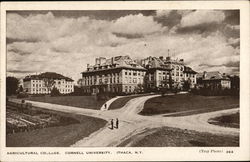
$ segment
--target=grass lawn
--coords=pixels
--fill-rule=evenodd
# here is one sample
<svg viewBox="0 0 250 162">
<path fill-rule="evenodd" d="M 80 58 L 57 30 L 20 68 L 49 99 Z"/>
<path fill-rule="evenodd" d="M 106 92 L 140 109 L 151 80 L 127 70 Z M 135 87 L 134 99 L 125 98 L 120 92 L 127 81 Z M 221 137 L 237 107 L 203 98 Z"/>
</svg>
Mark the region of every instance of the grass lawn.
<svg viewBox="0 0 250 162">
<path fill-rule="evenodd" d="M 107 101 L 105 100 L 96 100 L 94 96 L 60 96 L 56 97 L 46 96 L 41 96 L 37 97 L 33 96 L 25 99 L 27 100 L 36 101 L 49 103 L 63 105 L 78 107 L 82 108 L 97 109 L 97 110 L 101 108 L 101 106 Z"/>
<path fill-rule="evenodd" d="M 240 126 L 239 115 L 240 117 L 239 113 L 234 113 L 236 114 L 232 114 L 218 117 L 210 119 L 208 122 L 211 124 L 213 124 L 221 126 L 228 127 L 239 128 Z"/>
<path fill-rule="evenodd" d="M 113 102 L 112 102 L 109 108 L 109 110 L 122 108 L 126 103 L 132 99 L 137 98 L 135 97 L 140 97 L 145 96 L 150 94 L 137 94 L 139 95 L 125 96 L 117 99 Z"/>
<path fill-rule="evenodd" d="M 185 112 L 179 115 L 188 115 L 196 113 L 206 112 L 225 109 L 234 108 L 239 106 L 239 97 L 231 96 L 204 96 L 189 94 L 180 94 L 176 95 L 170 95 L 168 96 L 152 98 L 145 102 L 144 109 L 139 113 L 142 115 L 152 115 L 168 113 Z M 173 115 L 173 116 L 177 116 L 177 115 Z M 191 112 L 186 112 L 189 111 Z"/>
<path fill-rule="evenodd" d="M 132 140 L 133 140 L 132 147 L 234 147 L 239 146 L 239 137 L 237 136 L 232 136 L 218 135 L 207 133 L 203 133 L 195 131 L 178 129 L 179 128 L 162 127 L 164 128 L 156 128 L 148 131 L 150 131 L 154 132 L 150 134 L 145 136 L 139 135 L 134 136 L 136 137 L 132 137 L 120 145 L 124 146 Z"/>
<path fill-rule="evenodd" d="M 88 136 L 92 133 L 103 127 L 106 123 L 106 121 L 101 119 L 79 115 L 74 115 L 74 119 L 75 118 L 81 122 L 78 124 L 73 124 L 65 126 L 51 127 L 46 128 L 27 132 L 23 132 L 14 134 L 8 134 L 6 138 L 6 146 L 9 147 L 68 147 L 78 141 Z"/>
</svg>

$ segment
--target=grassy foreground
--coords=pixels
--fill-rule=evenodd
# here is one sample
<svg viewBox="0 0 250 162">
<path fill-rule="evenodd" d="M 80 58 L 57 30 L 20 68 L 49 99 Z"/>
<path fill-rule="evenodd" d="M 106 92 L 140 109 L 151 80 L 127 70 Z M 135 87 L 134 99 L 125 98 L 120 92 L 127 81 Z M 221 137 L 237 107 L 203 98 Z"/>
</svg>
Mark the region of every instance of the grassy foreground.
<svg viewBox="0 0 250 162">
<path fill-rule="evenodd" d="M 207 112 L 217 110 L 227 109 L 232 108 L 239 107 L 239 97 L 233 96 L 204 96 L 189 94 L 181 94 L 177 95 L 170 95 L 168 96 L 151 98 L 145 103 L 144 108 L 140 113 L 142 115 L 152 115 L 168 113 L 185 112 L 185 113 L 180 115 L 187 115 L 196 113 Z M 187 112 L 190 111 L 190 113 Z"/>
<path fill-rule="evenodd" d="M 122 108 L 124 106 L 125 106 L 126 103 L 132 99 L 139 97 L 150 95 L 151 94 L 139 94 L 137 95 L 125 96 L 117 99 L 113 102 L 111 104 L 109 107 L 110 110 Z"/>
<path fill-rule="evenodd" d="M 60 96 L 56 97 L 46 96 L 41 96 L 37 97 L 30 97 L 25 99 L 28 100 L 42 102 L 49 103 L 62 105 L 71 106 L 83 108 L 96 109 L 96 110 L 100 109 L 102 105 L 107 101 L 105 100 L 96 100 L 94 96 Z"/>
<path fill-rule="evenodd" d="M 235 114 L 226 115 L 210 119 L 208 122 L 211 124 L 213 124 L 226 127 L 239 128 L 240 126 L 240 117 L 239 113 L 235 113 Z"/>
<path fill-rule="evenodd" d="M 65 126 L 51 127 L 35 130 L 28 132 L 24 132 L 13 134 L 8 134 L 6 137 L 6 146 L 9 147 L 68 147 L 78 141 L 88 136 L 92 133 L 103 127 L 106 123 L 104 120 L 91 117 L 76 115 L 73 116 L 81 122 L 78 124 L 73 124 Z"/>
<path fill-rule="evenodd" d="M 142 134 L 136 135 L 132 137 L 120 145 L 121 146 L 125 146 L 132 141 L 133 141 L 131 147 L 235 147 L 239 146 L 239 136 L 233 136 L 217 135 L 209 133 L 203 133 L 195 131 L 188 130 L 184 130 L 177 128 L 164 127 L 160 128 L 157 128 L 149 130 L 147 130 L 153 132 L 149 135 L 143 136 L 144 132 Z"/>
</svg>

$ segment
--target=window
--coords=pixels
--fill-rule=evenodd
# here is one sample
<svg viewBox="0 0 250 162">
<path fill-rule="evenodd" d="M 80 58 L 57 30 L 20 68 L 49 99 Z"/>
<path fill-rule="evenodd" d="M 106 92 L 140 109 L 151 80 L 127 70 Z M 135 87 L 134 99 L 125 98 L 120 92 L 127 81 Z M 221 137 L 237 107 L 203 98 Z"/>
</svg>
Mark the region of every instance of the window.
<svg viewBox="0 0 250 162">
<path fill-rule="evenodd" d="M 133 76 L 137 76 L 137 73 L 135 72 L 134 71 Z"/>
<path fill-rule="evenodd" d="M 129 75 L 131 75 L 131 72 L 129 72 Z"/>
<path fill-rule="evenodd" d="M 125 72 L 125 75 L 127 75 L 127 72 Z"/>
</svg>

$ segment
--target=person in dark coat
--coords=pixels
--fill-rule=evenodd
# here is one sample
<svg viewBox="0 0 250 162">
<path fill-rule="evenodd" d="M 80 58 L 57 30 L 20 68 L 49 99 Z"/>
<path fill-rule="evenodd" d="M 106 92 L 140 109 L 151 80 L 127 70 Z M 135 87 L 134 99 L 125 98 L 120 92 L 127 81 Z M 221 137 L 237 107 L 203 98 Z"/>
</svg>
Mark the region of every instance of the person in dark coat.
<svg viewBox="0 0 250 162">
<path fill-rule="evenodd" d="M 118 129 L 119 127 L 119 121 L 117 117 L 116 120 L 116 124 L 114 128 Z"/>
<path fill-rule="evenodd" d="M 108 128 L 112 130 L 113 130 L 114 126 L 114 122 L 113 119 L 111 119 L 110 124 L 112 126 L 108 127 Z"/>
</svg>

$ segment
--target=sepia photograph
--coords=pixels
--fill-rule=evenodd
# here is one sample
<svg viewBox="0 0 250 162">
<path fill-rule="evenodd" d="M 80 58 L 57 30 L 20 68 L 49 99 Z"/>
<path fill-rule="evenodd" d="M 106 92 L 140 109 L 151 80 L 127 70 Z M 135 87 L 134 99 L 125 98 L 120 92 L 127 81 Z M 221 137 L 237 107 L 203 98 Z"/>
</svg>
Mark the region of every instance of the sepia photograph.
<svg viewBox="0 0 250 162">
<path fill-rule="evenodd" d="M 6 116 L 6 147 L 80 147 L 84 146 L 157 147 L 163 147 L 182 146 L 186 147 L 203 146 L 239 146 L 239 91 L 240 39 L 239 10 L 111 10 L 106 11 L 98 10 L 94 11 L 7 11 L 7 65 L 6 88 L 7 99 Z"/>
<path fill-rule="evenodd" d="M 3 144 L 6 149 L 47 148 L 55 151 L 59 148 L 73 148 L 97 149 L 99 154 L 114 154 L 100 148 L 117 148 L 115 154 L 143 154 L 141 150 L 133 151 L 133 148 L 176 149 L 198 148 L 196 152 L 203 153 L 232 154 L 236 153 L 231 148 L 240 149 L 242 145 L 241 141 L 243 139 L 241 117 L 249 112 L 247 103 L 242 105 L 242 92 L 247 89 L 242 84 L 249 76 L 242 75 L 246 61 L 242 60 L 246 53 L 242 54 L 241 30 L 244 25 L 241 20 L 241 12 L 240 8 L 228 9 L 195 9 L 156 8 L 148 9 L 74 9 L 14 9 L 6 10 L 5 30 L 5 58 L 0 60 L 5 63 L 4 88 L 4 108 L 1 103 L 1 114 L 4 110 L 4 128 Z M 81 154 L 81 152 L 69 152 L 63 154 Z M 10 151 L 6 154 L 16 154 Z M 42 152 L 32 152 L 37 155 Z M 209 148 L 215 148 L 212 152 Z"/>
</svg>

